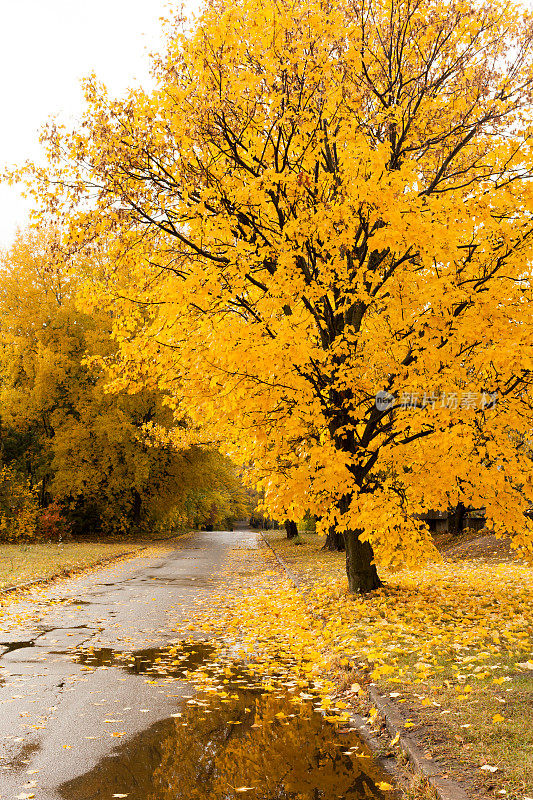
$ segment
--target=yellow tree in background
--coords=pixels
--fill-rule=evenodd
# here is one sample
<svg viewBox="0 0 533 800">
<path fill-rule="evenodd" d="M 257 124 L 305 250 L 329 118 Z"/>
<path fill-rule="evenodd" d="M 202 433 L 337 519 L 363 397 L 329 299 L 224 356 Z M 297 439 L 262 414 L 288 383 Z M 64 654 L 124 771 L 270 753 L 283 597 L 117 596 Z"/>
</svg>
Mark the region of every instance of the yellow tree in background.
<svg viewBox="0 0 533 800">
<path fill-rule="evenodd" d="M 73 133 L 51 126 L 44 135 L 51 163 L 46 171 L 32 170 L 41 199 L 68 227 L 67 246 L 83 251 L 93 266 L 83 294 L 85 309 L 109 307 L 121 356 L 112 360 L 116 390 L 138 383 L 167 392 L 179 418 L 188 417 L 189 429 L 176 429 L 177 440 L 220 442 L 264 491 L 269 511 L 278 518 L 300 519 L 307 510 L 345 534 L 349 589 L 364 592 L 380 585 L 373 557 L 380 563 L 415 562 L 432 549 L 429 535 L 419 516 L 426 510 L 460 502 L 486 507 L 490 524 L 526 554 L 532 552 L 531 526 L 522 513 L 533 499 L 529 448 L 522 446 L 531 432 L 532 330 L 532 14 L 513 4 L 432 0 L 236 0 L 212 0 L 189 29 L 178 20 L 169 24 L 167 54 L 155 62 L 157 89 L 112 100 L 94 78 L 86 81 L 87 114 Z"/>
<path fill-rule="evenodd" d="M 41 509 L 53 502 L 59 505 L 76 532 L 122 533 L 132 530 L 153 531 L 161 526 L 222 523 L 228 518 L 246 513 L 246 499 L 234 466 L 218 453 L 197 447 L 179 451 L 171 442 L 149 442 L 142 427 L 150 421 L 163 429 L 173 421 L 172 413 L 162 405 L 162 395 L 141 385 L 113 396 L 105 392 L 106 376 L 99 366 L 100 359 L 113 354 L 117 347 L 110 337 L 111 319 L 107 310 L 94 310 L 90 316 L 75 309 L 76 277 L 66 271 L 54 231 L 19 238 L 1 261 L 0 286 L 0 413 L 2 425 L 0 488 L 0 538 L 30 537 L 37 533 L 36 504 L 29 501 L 35 494 Z M 194 513 L 188 509 L 195 502 Z"/>
</svg>

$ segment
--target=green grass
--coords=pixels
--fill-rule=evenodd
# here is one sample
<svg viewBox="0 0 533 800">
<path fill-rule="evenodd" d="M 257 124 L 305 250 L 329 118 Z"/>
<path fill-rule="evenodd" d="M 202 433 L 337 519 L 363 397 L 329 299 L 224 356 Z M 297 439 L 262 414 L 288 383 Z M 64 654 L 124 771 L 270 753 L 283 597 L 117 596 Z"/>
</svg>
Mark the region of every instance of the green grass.
<svg viewBox="0 0 533 800">
<path fill-rule="evenodd" d="M 533 678 L 530 674 L 513 675 L 512 683 L 502 685 L 497 691 L 486 687 L 474 688 L 470 697 L 459 706 L 452 690 L 438 686 L 431 696 L 450 712 L 446 717 L 446 727 L 449 741 L 453 742 L 452 754 L 462 762 L 487 763 L 498 767 L 497 780 L 502 777 L 509 795 L 517 797 L 528 794 L 533 787 L 533 727 L 532 720 Z M 505 720 L 496 723 L 492 721 L 495 715 L 501 715 Z"/>
<path fill-rule="evenodd" d="M 77 572 L 88 568 L 103 560 L 135 552 L 147 542 L 136 543 L 131 542 L 80 542 L 21 544 L 0 544 L 0 589 L 37 580 L 46 580 L 65 571 Z"/>
</svg>

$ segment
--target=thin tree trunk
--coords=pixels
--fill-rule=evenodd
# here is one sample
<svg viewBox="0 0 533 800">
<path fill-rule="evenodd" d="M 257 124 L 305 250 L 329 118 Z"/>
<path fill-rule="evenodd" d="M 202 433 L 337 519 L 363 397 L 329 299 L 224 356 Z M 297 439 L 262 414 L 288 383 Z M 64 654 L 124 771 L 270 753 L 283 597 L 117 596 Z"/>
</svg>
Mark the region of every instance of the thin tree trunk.
<svg viewBox="0 0 533 800">
<path fill-rule="evenodd" d="M 337 531 L 335 527 L 331 526 L 328 531 L 325 542 L 321 550 L 327 550 L 333 552 L 341 552 L 345 551 L 345 542 L 343 534 Z"/>
<path fill-rule="evenodd" d="M 295 538 L 298 534 L 297 523 L 292 520 L 286 520 L 284 524 L 287 535 L 287 539 Z"/>
<path fill-rule="evenodd" d="M 366 593 L 379 588 L 383 585 L 379 578 L 376 567 L 374 563 L 374 555 L 372 547 L 368 541 L 362 542 L 359 537 L 362 531 L 356 530 L 344 532 L 344 536 L 346 553 L 346 570 L 347 574 L 349 591 L 352 593 Z"/>
<path fill-rule="evenodd" d="M 131 512 L 133 522 L 137 524 L 140 521 L 141 515 L 142 499 L 140 494 L 137 489 L 133 488 L 132 491 L 133 499 Z"/>
</svg>

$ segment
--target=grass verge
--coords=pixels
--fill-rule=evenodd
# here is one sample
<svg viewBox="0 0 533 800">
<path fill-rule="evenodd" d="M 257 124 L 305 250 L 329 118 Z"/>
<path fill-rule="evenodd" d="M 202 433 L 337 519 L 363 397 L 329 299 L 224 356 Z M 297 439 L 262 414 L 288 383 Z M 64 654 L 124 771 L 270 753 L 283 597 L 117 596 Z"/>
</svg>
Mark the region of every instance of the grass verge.
<svg viewBox="0 0 533 800">
<path fill-rule="evenodd" d="M 45 581 L 65 572 L 79 572 L 98 564 L 99 562 L 129 554 L 133 554 L 149 543 L 151 548 L 155 544 L 144 541 L 136 542 L 78 542 L 52 543 L 0 544 L 0 591 L 8 587 L 38 580 Z"/>
<path fill-rule="evenodd" d="M 429 758 L 449 764 L 449 775 L 463 781 L 474 795 L 521 799 L 533 797 L 533 569 L 513 561 L 498 563 L 480 556 L 474 560 L 444 561 L 416 571 L 384 572 L 385 588 L 364 598 L 347 595 L 343 554 L 322 552 L 317 537 L 303 534 L 297 547 L 279 533 L 269 532 L 266 538 L 307 590 L 308 607 L 321 627 L 322 639 L 333 667 L 342 708 L 343 700 L 379 723 L 379 718 L 366 702 L 365 686 L 373 682 L 382 694 L 396 702 L 405 719 L 405 727 L 416 736 Z"/>
</svg>

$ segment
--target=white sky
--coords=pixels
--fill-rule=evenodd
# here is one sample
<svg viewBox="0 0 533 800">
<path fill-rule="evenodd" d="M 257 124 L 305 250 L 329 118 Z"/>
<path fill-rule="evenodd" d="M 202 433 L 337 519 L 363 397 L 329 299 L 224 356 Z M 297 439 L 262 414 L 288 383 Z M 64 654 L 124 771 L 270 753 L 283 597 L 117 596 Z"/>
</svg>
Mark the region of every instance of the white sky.
<svg viewBox="0 0 533 800">
<path fill-rule="evenodd" d="M 160 49 L 162 40 L 160 16 L 169 16 L 168 9 L 178 6 L 176 0 L 46 0 L 0 0 L 0 167 L 38 158 L 40 151 L 38 140 L 39 130 L 50 116 L 57 114 L 66 122 L 80 113 L 83 106 L 79 80 L 93 70 L 113 94 L 119 94 L 135 83 L 146 84 L 149 80 L 149 51 Z M 17 188 L 0 184 L 0 248 L 10 246 L 18 226 L 24 226 L 28 207 Z M 197 7 L 197 0 L 189 0 L 185 4 L 187 10 Z"/>
</svg>

